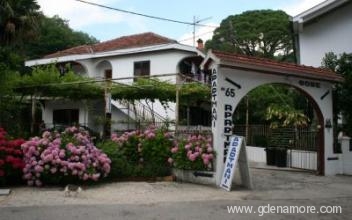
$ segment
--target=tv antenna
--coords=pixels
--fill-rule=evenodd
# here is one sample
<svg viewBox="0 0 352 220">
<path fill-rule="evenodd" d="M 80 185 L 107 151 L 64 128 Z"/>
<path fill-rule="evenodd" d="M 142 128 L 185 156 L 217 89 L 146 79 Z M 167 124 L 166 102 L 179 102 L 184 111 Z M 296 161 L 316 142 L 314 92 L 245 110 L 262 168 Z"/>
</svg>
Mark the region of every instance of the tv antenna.
<svg viewBox="0 0 352 220">
<path fill-rule="evenodd" d="M 201 19 L 197 19 L 195 15 L 193 18 L 193 24 L 192 22 L 193 30 L 193 46 L 195 46 L 196 29 L 196 25 L 199 25 L 199 23 L 210 19 L 213 17 L 209 17 Z"/>
</svg>

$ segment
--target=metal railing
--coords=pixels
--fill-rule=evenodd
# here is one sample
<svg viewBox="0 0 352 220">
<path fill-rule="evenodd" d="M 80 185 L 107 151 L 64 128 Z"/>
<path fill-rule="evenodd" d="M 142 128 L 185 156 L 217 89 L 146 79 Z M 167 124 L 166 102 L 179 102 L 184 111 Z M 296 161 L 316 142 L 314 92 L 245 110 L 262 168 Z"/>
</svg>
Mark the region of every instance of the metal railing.
<svg viewBox="0 0 352 220">
<path fill-rule="evenodd" d="M 131 102 L 127 100 L 117 100 L 117 102 L 121 105 L 125 107 L 128 112 L 128 116 L 132 118 L 136 121 L 146 121 L 153 124 L 165 122 L 167 118 L 165 118 L 156 112 L 148 106 L 139 101 L 135 100 L 136 101 Z"/>
</svg>

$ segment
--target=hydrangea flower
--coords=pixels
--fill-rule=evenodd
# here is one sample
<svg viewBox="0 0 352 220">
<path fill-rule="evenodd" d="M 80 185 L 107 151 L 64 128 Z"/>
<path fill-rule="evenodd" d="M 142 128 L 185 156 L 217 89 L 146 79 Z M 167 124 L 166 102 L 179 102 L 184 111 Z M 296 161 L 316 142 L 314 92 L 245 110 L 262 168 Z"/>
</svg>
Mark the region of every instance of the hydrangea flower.
<svg viewBox="0 0 352 220">
<path fill-rule="evenodd" d="M 24 159 L 25 165 L 23 169 L 23 177 L 27 182 L 28 185 L 33 185 L 40 186 L 48 180 L 42 177 L 44 176 L 47 178 L 56 178 L 61 179 L 67 177 L 75 177 L 75 179 L 85 181 L 90 180 L 97 181 L 102 177 L 109 175 L 111 160 L 102 151 L 95 147 L 89 136 L 88 132 L 79 129 L 75 127 L 69 127 L 63 133 L 58 133 L 45 131 L 41 138 L 37 137 L 33 137 L 28 141 L 22 144 L 22 149 L 24 153 Z"/>
<path fill-rule="evenodd" d="M 168 160 L 174 167 L 182 169 L 195 170 L 212 170 L 212 164 L 214 157 L 214 153 L 212 146 L 212 141 L 211 137 L 208 137 L 204 135 L 189 135 L 187 138 L 181 139 L 171 147 L 170 151 L 172 155 Z"/>
</svg>

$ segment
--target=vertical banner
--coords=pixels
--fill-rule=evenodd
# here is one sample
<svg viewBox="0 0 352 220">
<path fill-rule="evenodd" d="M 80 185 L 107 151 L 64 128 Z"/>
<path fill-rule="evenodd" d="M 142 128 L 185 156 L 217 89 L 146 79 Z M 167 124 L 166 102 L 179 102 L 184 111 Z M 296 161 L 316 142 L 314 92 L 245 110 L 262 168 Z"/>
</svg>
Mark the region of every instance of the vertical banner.
<svg viewBox="0 0 352 220">
<path fill-rule="evenodd" d="M 245 141 L 244 143 L 244 137 L 238 136 L 232 136 L 230 140 L 230 144 L 227 155 L 226 160 L 224 165 L 224 169 L 220 185 L 220 187 L 230 192 L 232 184 L 237 164 L 239 163 L 239 166 L 241 174 L 242 184 L 248 188 L 251 188 L 251 182 L 249 172 L 249 168 L 247 160 Z"/>
</svg>

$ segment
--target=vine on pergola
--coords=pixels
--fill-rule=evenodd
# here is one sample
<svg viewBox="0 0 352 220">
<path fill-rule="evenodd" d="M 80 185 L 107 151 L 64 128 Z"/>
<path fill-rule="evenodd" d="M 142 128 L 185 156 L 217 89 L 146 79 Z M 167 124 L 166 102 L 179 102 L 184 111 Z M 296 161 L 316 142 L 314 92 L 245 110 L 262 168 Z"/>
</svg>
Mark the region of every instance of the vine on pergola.
<svg viewBox="0 0 352 220">
<path fill-rule="evenodd" d="M 174 84 L 156 79 L 139 79 L 131 85 L 114 85 L 111 90 L 112 98 L 114 99 L 137 100 L 141 99 L 158 100 L 162 102 L 176 102 L 176 90 L 178 86 Z M 190 105 L 195 104 L 200 101 L 206 102 L 210 100 L 210 88 L 206 85 L 196 82 L 179 85 L 180 104 L 186 104 Z"/>
<path fill-rule="evenodd" d="M 175 101 L 175 95 L 176 89 L 175 85 L 171 84 L 167 82 L 154 79 L 150 79 L 142 78 L 139 79 L 131 85 L 124 84 L 118 83 L 113 85 L 111 90 L 111 94 L 113 99 L 123 99 L 133 101 L 131 100 L 149 99 L 153 101 L 157 99 L 162 102 L 167 101 Z"/>
<path fill-rule="evenodd" d="M 49 98 L 65 98 L 73 100 L 88 99 L 94 99 L 103 98 L 107 85 L 104 80 L 97 80 L 80 76 L 69 70 L 63 76 L 53 64 L 48 66 L 38 67 L 33 70 L 31 75 L 25 75 L 17 79 L 15 85 L 15 90 L 18 94 L 27 95 L 38 98 L 42 97 Z M 108 90 L 111 94 L 112 98 L 116 100 L 120 99 L 129 100 L 135 100 L 148 99 L 152 101 L 158 100 L 161 102 L 176 102 L 176 89 L 179 89 L 180 104 L 191 105 L 201 102 L 206 102 L 210 101 L 210 88 L 206 85 L 196 82 L 186 83 L 179 86 L 175 84 L 153 78 L 142 78 L 137 80 L 130 85 L 117 82 L 119 81 L 114 79 L 114 83 L 109 83 Z"/>
<path fill-rule="evenodd" d="M 25 75 L 21 77 L 16 80 L 14 91 L 22 95 L 28 95 L 36 97 L 57 98 L 66 98 L 74 100 L 85 99 L 94 99 L 103 97 L 104 89 L 99 85 L 90 79 L 82 77 L 76 74 L 71 71 L 66 72 L 64 75 L 60 74 L 60 73 L 54 65 L 48 65 L 50 66 L 38 67 L 33 70 L 31 75 Z"/>
</svg>

